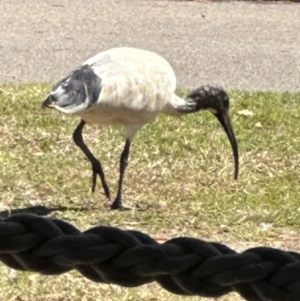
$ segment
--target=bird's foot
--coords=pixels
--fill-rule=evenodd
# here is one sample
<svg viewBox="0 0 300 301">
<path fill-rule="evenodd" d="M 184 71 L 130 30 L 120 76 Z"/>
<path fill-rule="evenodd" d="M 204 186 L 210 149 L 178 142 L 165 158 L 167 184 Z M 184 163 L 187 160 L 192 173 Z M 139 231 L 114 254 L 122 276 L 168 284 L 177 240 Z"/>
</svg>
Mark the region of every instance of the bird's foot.
<svg viewBox="0 0 300 301">
<path fill-rule="evenodd" d="M 122 202 L 117 199 L 111 204 L 110 208 L 113 210 L 127 211 L 132 209 L 131 208 L 125 207 L 123 206 Z"/>
</svg>

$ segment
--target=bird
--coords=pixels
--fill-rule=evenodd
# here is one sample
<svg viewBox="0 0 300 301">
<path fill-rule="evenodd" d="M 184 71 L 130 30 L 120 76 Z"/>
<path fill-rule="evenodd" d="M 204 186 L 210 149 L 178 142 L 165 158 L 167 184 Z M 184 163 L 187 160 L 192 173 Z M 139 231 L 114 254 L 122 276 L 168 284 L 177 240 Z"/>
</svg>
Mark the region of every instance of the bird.
<svg viewBox="0 0 300 301">
<path fill-rule="evenodd" d="M 217 118 L 227 135 L 233 151 L 234 161 L 234 179 L 238 179 L 239 167 L 239 155 L 238 146 L 229 114 L 230 99 L 224 88 L 219 85 L 203 85 L 188 93 L 185 97 L 181 97 L 176 94 L 176 77 L 173 69 L 169 62 L 159 54 L 149 50 L 122 46 L 107 49 L 87 59 L 52 86 L 42 102 L 42 108 L 50 108 L 58 110 L 64 114 L 77 116 L 81 119 L 73 134 L 73 141 L 81 150 L 90 162 L 92 169 L 92 182 L 91 189 L 94 194 L 98 175 L 102 184 L 105 196 L 111 201 L 110 189 L 107 184 L 100 160 L 95 157 L 83 140 L 82 132 L 85 125 L 116 126 L 123 130 L 125 142 L 120 158 L 118 188 L 116 197 L 109 207 L 112 209 L 125 210 L 122 199 L 122 191 L 124 176 L 128 161 L 131 145 L 136 134 L 143 126 L 154 121 L 158 114 L 170 115 L 176 117 L 205 110 L 209 111 Z"/>
</svg>

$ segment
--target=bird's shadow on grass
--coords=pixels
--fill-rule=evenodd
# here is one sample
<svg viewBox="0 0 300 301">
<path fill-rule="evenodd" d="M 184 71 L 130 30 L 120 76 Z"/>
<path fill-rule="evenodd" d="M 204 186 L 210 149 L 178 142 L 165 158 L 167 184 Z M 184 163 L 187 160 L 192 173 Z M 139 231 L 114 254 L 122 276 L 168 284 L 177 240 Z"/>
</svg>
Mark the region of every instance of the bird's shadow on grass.
<svg viewBox="0 0 300 301">
<path fill-rule="evenodd" d="M 45 207 L 47 206 L 38 205 L 36 206 L 32 206 L 19 209 L 15 209 L 0 211 L 0 218 L 7 218 L 10 216 L 18 214 L 32 214 L 40 216 L 46 216 L 52 213 L 53 212 L 60 211 L 60 212 L 73 210 L 71 211 L 87 211 L 90 209 L 84 208 L 80 208 L 76 207 L 76 208 L 62 206 L 51 208 Z"/>
</svg>

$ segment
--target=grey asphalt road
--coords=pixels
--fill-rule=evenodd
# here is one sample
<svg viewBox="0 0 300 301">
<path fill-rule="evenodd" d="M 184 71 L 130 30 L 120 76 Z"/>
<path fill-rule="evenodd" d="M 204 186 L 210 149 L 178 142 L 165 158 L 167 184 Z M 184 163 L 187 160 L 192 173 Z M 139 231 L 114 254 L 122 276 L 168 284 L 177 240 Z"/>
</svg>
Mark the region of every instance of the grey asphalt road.
<svg viewBox="0 0 300 301">
<path fill-rule="evenodd" d="M 260 4 L 249 2 L 201 2 L 133 0 L 40 0 L 0 0 L 0 25 L 1 29 L 0 50 L 0 82 L 56 81 L 89 57 L 105 49 L 116 46 L 133 46 L 155 51 L 169 60 L 177 74 L 178 86 L 194 87 L 205 83 L 217 83 L 232 89 L 291 91 L 300 91 L 300 4 L 286 4 L 282 3 Z"/>
</svg>

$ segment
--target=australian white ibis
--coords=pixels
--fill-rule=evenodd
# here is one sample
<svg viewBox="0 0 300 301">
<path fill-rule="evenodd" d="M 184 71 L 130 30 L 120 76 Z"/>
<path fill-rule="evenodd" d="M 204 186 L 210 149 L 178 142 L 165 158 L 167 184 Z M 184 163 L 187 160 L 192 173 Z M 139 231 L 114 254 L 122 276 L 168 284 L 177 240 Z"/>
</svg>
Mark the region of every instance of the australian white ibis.
<svg viewBox="0 0 300 301">
<path fill-rule="evenodd" d="M 110 193 L 100 161 L 94 156 L 84 142 L 82 136 L 82 131 L 85 124 L 116 125 L 125 128 L 126 142 L 120 160 L 120 171 L 117 196 L 111 206 L 112 209 L 125 209 L 122 204 L 122 185 L 129 154 L 130 146 L 135 135 L 142 126 L 154 120 L 159 113 L 177 116 L 204 110 L 209 110 L 214 114 L 223 127 L 230 141 L 233 150 L 235 167 L 234 178 L 238 178 L 239 162 L 238 148 L 228 112 L 229 108 L 229 98 L 226 92 L 220 86 L 201 86 L 183 98 L 175 95 L 176 83 L 176 78 L 173 70 L 169 63 L 158 54 L 145 50 L 127 47 L 117 47 L 102 52 L 87 60 L 78 68 L 54 85 L 51 91 L 44 101 L 42 107 L 51 107 L 67 114 L 79 115 L 81 121 L 73 133 L 73 139 L 75 143 L 83 152 L 91 163 L 93 172 L 92 179 L 92 191 L 95 191 L 97 174 L 99 175 L 106 197 L 110 200 Z"/>
</svg>

